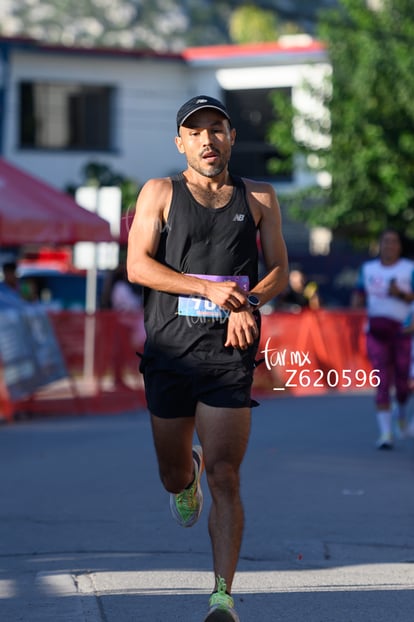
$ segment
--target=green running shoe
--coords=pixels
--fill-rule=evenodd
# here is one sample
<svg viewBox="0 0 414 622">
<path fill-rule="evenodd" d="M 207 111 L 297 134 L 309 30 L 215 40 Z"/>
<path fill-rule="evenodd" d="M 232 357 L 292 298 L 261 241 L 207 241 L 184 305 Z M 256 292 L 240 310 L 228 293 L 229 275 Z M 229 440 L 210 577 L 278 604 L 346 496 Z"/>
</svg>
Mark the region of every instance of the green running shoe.
<svg viewBox="0 0 414 622">
<path fill-rule="evenodd" d="M 196 523 L 201 513 L 203 504 L 203 494 L 200 485 L 200 480 L 204 467 L 203 455 L 201 446 L 197 445 L 192 448 L 195 474 L 194 480 L 190 487 L 177 494 L 170 494 L 170 508 L 173 516 L 178 523 L 184 527 L 191 527 Z"/>
<path fill-rule="evenodd" d="M 204 622 L 240 622 L 239 618 L 234 608 L 234 603 L 233 599 L 226 591 L 226 585 L 225 580 L 221 577 L 217 577 L 217 591 L 212 594 L 209 601 L 209 610 Z"/>
</svg>

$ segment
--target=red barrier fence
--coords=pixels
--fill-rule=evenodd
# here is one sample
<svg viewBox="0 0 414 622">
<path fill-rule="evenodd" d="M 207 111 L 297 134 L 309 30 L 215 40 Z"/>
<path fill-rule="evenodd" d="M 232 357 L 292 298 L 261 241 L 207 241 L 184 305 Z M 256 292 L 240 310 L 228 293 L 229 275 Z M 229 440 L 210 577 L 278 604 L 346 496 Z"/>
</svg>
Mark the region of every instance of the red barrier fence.
<svg viewBox="0 0 414 622">
<path fill-rule="evenodd" d="M 303 311 L 299 314 L 289 313 L 277 313 L 263 317 L 260 357 L 265 359 L 256 371 L 255 390 L 278 392 L 283 391 L 300 395 L 325 392 L 333 390 L 344 391 L 352 389 L 368 389 L 376 386 L 378 379 L 366 356 L 364 325 L 366 321 L 365 313 L 353 311 L 335 311 L 320 310 L 316 311 Z"/>
<path fill-rule="evenodd" d="M 120 412 L 145 407 L 145 401 L 142 378 L 138 371 L 137 351 L 142 351 L 144 336 L 142 314 L 101 311 L 92 316 L 72 311 L 50 313 L 50 317 L 68 372 L 68 378 L 45 387 L 26 399 L 13 404 L 7 396 L 7 391 L 0 381 L 0 414 L 9 421 L 22 415 Z M 280 312 L 262 317 L 262 336 L 257 359 L 262 359 L 255 372 L 254 392 L 256 396 L 274 396 L 286 393 L 296 395 L 372 388 L 376 386 L 377 378 L 366 357 L 364 329 L 365 313 L 351 310 L 319 310 L 297 313 Z"/>
</svg>

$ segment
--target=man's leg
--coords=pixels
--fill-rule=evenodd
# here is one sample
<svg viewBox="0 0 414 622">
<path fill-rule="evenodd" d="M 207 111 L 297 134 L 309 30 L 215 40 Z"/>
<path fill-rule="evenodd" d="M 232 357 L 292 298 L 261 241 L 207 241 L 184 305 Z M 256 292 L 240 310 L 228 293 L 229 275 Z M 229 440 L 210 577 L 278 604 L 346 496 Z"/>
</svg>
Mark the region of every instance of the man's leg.
<svg viewBox="0 0 414 622">
<path fill-rule="evenodd" d="M 194 417 L 184 417 L 169 419 L 162 418 L 151 415 L 151 421 L 155 448 L 158 462 L 160 477 L 163 485 L 168 492 L 176 494 L 180 492 L 184 489 L 193 481 L 194 475 L 194 465 L 192 453 L 192 448 L 194 429 L 195 424 Z"/>
<path fill-rule="evenodd" d="M 216 408 L 199 403 L 196 412 L 196 422 L 197 432 L 202 445 L 207 478 L 212 498 L 212 503 L 209 519 L 209 531 L 212 544 L 215 577 L 222 577 L 225 581 L 228 591 L 230 592 L 239 557 L 244 523 L 244 514 L 240 494 L 240 467 L 247 448 L 250 430 L 251 414 L 250 408 Z"/>
</svg>

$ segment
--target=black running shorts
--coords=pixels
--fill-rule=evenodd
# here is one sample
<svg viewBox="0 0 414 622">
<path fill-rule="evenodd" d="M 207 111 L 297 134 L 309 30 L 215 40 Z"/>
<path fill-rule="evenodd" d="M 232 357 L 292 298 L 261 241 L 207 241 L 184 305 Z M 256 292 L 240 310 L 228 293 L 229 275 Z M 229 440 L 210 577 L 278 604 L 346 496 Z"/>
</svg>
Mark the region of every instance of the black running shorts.
<svg viewBox="0 0 414 622">
<path fill-rule="evenodd" d="M 253 378 L 253 364 L 247 367 L 243 365 L 235 369 L 205 369 L 195 368 L 180 370 L 172 370 L 158 369 L 146 363 L 142 370 L 144 377 L 146 398 L 149 411 L 154 415 L 163 418 L 191 417 L 195 415 L 196 407 L 198 402 L 214 407 L 225 408 L 240 408 L 253 406 L 258 404 L 251 400 L 251 389 Z"/>
</svg>

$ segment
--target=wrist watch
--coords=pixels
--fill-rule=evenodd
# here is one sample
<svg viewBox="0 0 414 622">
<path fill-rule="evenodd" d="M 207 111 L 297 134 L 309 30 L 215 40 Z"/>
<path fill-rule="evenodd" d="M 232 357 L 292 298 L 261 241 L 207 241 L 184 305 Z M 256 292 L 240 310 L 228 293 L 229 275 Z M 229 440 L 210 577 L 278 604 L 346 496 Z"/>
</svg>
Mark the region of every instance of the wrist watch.
<svg viewBox="0 0 414 622">
<path fill-rule="evenodd" d="M 252 310 L 257 309 L 257 308 L 260 304 L 260 300 L 257 296 L 253 294 L 249 294 L 247 297 L 248 304 L 254 309 Z"/>
</svg>

